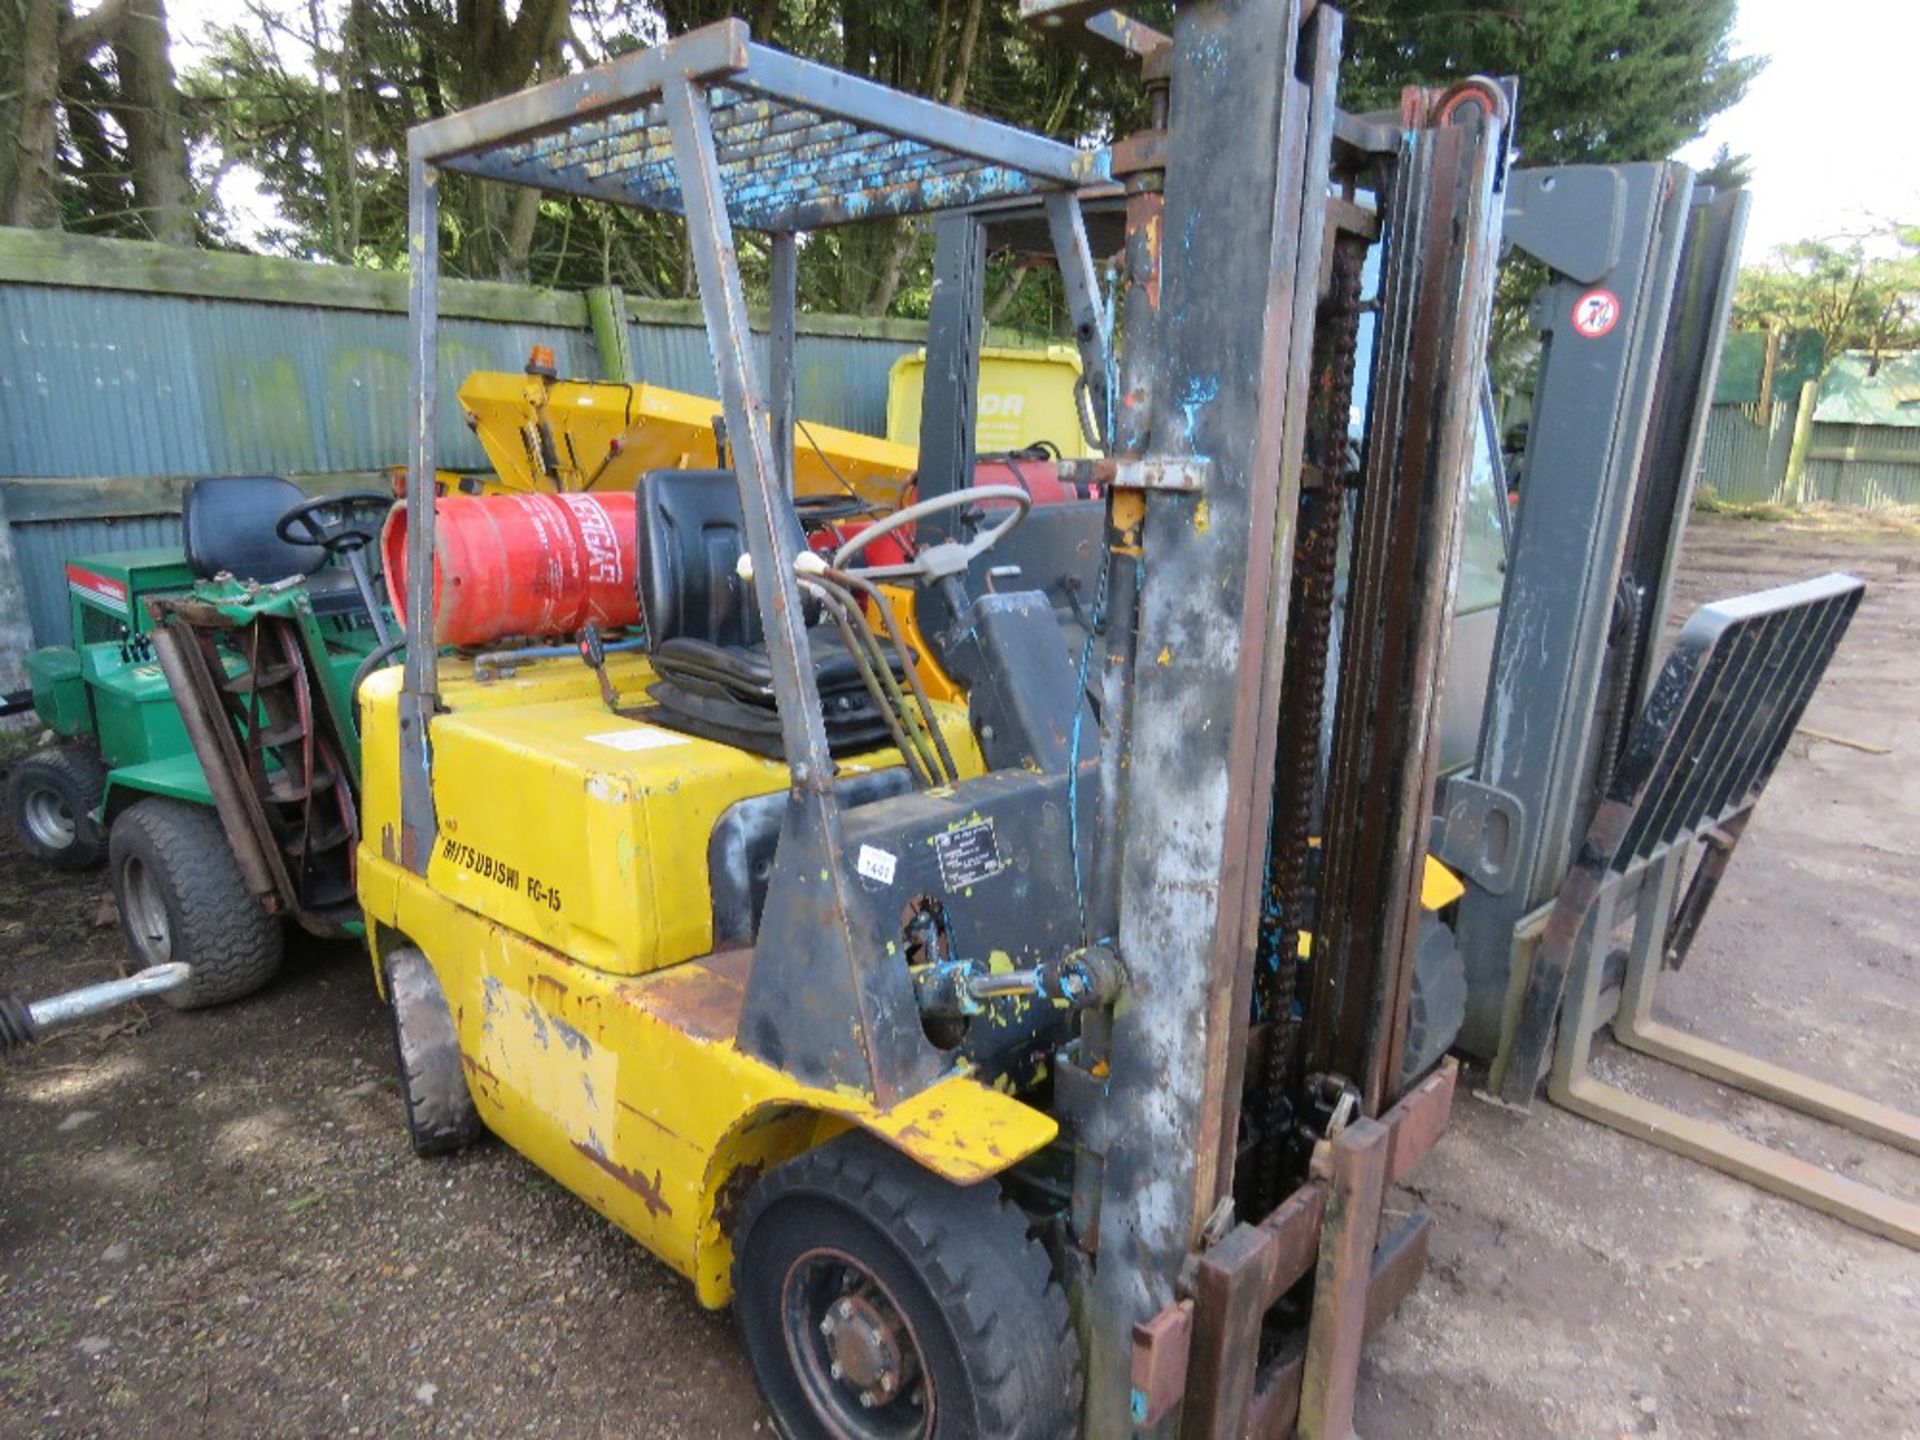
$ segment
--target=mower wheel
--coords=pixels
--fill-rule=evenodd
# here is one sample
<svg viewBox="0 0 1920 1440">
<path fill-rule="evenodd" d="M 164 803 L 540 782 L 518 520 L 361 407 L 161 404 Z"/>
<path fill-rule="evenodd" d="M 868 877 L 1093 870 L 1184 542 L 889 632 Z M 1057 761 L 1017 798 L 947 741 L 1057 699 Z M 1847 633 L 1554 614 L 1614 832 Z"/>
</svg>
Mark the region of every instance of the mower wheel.
<svg viewBox="0 0 1920 1440">
<path fill-rule="evenodd" d="M 78 871 L 98 866 L 107 856 L 107 834 L 94 817 L 105 795 L 106 769 L 92 749 L 71 742 L 46 748 L 22 758 L 11 768 L 6 791 L 8 811 L 14 830 L 31 854 L 61 870 Z"/>
<path fill-rule="evenodd" d="M 415 1154 L 425 1158 L 447 1154 L 473 1143 L 484 1131 L 466 1082 L 455 1023 L 437 977 L 423 952 L 406 946 L 391 952 L 386 958 L 386 983 L 406 1124 Z"/>
<path fill-rule="evenodd" d="M 956 1188 L 862 1132 L 837 1138 L 773 1170 L 749 1193 L 735 1231 L 734 1305 L 743 1343 L 780 1432 L 791 1439 L 921 1437 L 925 1440 L 1055 1440 L 1077 1430 L 1082 1381 L 1078 1343 L 1045 1249 L 1029 1235 L 1026 1217 L 992 1182 Z"/>
<path fill-rule="evenodd" d="M 109 836 L 109 870 L 122 925 L 138 970 L 179 960 L 193 967 L 188 984 L 166 992 L 166 1000 L 178 1010 L 199 1009 L 248 996 L 271 982 L 281 966 L 284 950 L 283 928 L 246 886 L 219 819 L 211 808 L 165 797 L 147 797 L 118 815 Z"/>
</svg>

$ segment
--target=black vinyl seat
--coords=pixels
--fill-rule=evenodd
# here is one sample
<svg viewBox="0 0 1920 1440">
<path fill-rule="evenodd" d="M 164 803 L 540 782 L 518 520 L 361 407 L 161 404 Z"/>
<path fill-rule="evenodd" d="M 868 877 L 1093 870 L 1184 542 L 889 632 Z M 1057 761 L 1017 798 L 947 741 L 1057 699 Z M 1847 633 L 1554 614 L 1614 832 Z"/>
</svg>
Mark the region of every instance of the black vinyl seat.
<svg viewBox="0 0 1920 1440">
<path fill-rule="evenodd" d="M 735 477 L 724 470 L 659 470 L 642 475 L 636 491 L 637 557 L 641 607 L 657 682 L 647 691 L 660 707 L 652 720 L 779 759 L 781 738 L 765 636 L 752 585 L 738 574 L 739 559 L 747 550 Z M 871 748 L 891 735 L 837 629 L 828 622 L 811 626 L 807 635 L 830 748 L 836 754 Z M 795 545 L 805 546 L 798 519 L 788 511 Z"/>
<path fill-rule="evenodd" d="M 196 575 L 209 580 L 225 573 L 246 582 L 269 584 L 292 577 L 302 577 L 315 614 L 346 614 L 365 609 L 350 571 L 336 567 L 320 569 L 327 557 L 322 547 L 291 544 L 277 536 L 276 525 L 285 511 L 309 498 L 304 491 L 281 476 L 201 477 L 190 482 L 183 496 L 182 535 L 187 561 Z"/>
</svg>

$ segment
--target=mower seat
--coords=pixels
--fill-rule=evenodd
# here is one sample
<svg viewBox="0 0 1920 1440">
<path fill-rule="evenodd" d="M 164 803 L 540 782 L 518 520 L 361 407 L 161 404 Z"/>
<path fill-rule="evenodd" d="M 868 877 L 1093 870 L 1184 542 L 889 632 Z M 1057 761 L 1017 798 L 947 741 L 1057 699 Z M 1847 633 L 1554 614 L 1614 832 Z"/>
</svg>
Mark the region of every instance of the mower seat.
<svg viewBox="0 0 1920 1440">
<path fill-rule="evenodd" d="M 190 482 L 183 497 L 182 532 L 187 561 L 196 575 L 207 580 L 226 573 L 242 581 L 267 584 L 293 577 L 305 577 L 305 588 L 316 614 L 354 613 L 364 608 L 350 571 L 336 567 L 321 569 L 327 554 L 321 547 L 290 544 L 276 535 L 276 523 L 288 509 L 309 497 L 284 477 L 260 476 L 198 478 Z"/>
<path fill-rule="evenodd" d="M 737 574 L 738 560 L 747 549 L 736 483 L 732 472 L 717 470 L 658 470 L 643 475 L 636 490 L 637 562 L 641 606 L 657 681 L 647 692 L 661 708 L 650 720 L 775 758 L 781 758 L 780 729 L 763 628 L 752 586 Z M 885 742 L 890 733 L 838 631 L 829 624 L 810 627 L 807 635 L 830 751 L 851 754 Z M 798 518 L 789 514 L 796 545 L 804 545 Z"/>
</svg>

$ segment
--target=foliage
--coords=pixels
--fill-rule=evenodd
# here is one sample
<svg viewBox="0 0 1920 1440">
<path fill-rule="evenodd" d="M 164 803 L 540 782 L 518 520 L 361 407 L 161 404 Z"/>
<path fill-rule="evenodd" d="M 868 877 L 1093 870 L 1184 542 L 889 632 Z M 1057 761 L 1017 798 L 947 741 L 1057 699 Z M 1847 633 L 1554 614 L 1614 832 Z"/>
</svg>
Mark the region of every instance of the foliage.
<svg viewBox="0 0 1920 1440">
<path fill-rule="evenodd" d="M 1722 499 L 1711 483 L 1701 483 L 1696 489 L 1693 500 L 1694 511 L 1733 519 L 1772 523 L 1793 519 L 1798 512 L 1794 506 L 1774 501 L 1735 502 Z"/>
<path fill-rule="evenodd" d="M 101 0 L 77 16 L 68 0 L 0 0 L 0 223 L 192 244 L 197 239 L 195 194 L 170 53 L 165 0 Z"/>
<path fill-rule="evenodd" d="M 247 20 L 218 32 L 214 56 L 186 84 L 206 139 L 230 161 L 256 170 L 283 219 L 259 239 L 276 251 L 382 266 L 400 265 L 405 252 L 404 130 L 418 120 L 520 88 L 530 78 L 594 63 L 712 21 L 741 6 L 717 0 L 668 0 L 650 5 L 526 0 L 510 23 L 501 0 L 309 0 L 303 12 L 253 0 Z M 1134 86 L 1122 77 L 1085 67 L 1074 53 L 1042 42 L 1018 21 L 1016 0 L 951 0 L 936 7 L 900 0 L 762 0 L 749 8 L 756 36 L 886 83 L 1046 130 L 1102 138 L 1133 116 Z M 693 287 L 680 221 L 575 198 L 547 196 L 448 177 L 443 192 L 442 259 L 449 274 L 520 279 L 567 287 L 615 282 L 646 296 L 680 296 Z M 925 313 L 931 252 L 924 227 L 892 222 L 820 233 L 804 247 L 801 301 L 810 308 L 869 313 Z M 520 31 L 544 4 L 551 13 L 550 41 L 502 63 L 498 47 L 462 39 L 478 11 L 492 30 Z M 741 260 L 750 291 L 764 284 L 766 256 L 754 237 L 741 236 Z"/>
<path fill-rule="evenodd" d="M 1664 158 L 1703 132 L 1710 118 L 1739 100 L 1764 61 L 1732 55 L 1728 46 L 1736 0 L 1529 0 L 1525 3 L 1463 3 L 1459 0 L 1350 0 L 1346 7 L 1348 58 L 1343 77 L 1343 103 L 1353 108 L 1394 108 L 1403 85 L 1440 85 L 1475 74 L 1519 78 L 1516 143 L 1520 163 L 1530 165 L 1631 162 Z M 1503 266 L 1495 303 L 1491 361 L 1497 388 L 1525 390 L 1537 353 L 1528 309 L 1547 274 L 1531 261 L 1516 257 Z"/>
<path fill-rule="evenodd" d="M 1519 77 L 1521 85 L 1517 138 L 1524 162 L 1537 165 L 1662 159 L 1703 132 L 1709 119 L 1739 100 L 1763 61 L 1732 56 L 1728 43 L 1736 0 L 1529 0 L 1525 3 L 1463 3 L 1459 0 L 1350 0 L 1347 10 L 1349 60 L 1343 84 L 1346 104 L 1367 108 L 1391 107 L 1405 83 L 1435 84 L 1477 73 Z"/>
<path fill-rule="evenodd" d="M 1743 270 L 1736 293 L 1732 320 L 1739 329 L 1814 330 L 1823 338 L 1823 362 L 1850 350 L 1864 350 L 1877 359 L 1920 347 L 1920 224 L 1889 223 L 1864 236 L 1801 240 L 1777 248 L 1769 262 Z"/>
<path fill-rule="evenodd" d="M 1696 183 L 1719 191 L 1743 189 L 1751 182 L 1753 170 L 1752 156 L 1744 154 L 1735 154 L 1727 143 L 1722 143 L 1716 149 L 1708 165 L 1697 172 Z"/>
<path fill-rule="evenodd" d="M 406 246 L 405 132 L 410 125 L 687 31 L 731 11 L 744 12 L 757 38 L 877 80 L 1037 130 L 1095 144 L 1140 124 L 1143 104 L 1135 78 L 1046 39 L 1020 20 L 1018 0 L 295 0 L 250 0 L 242 18 L 215 34 L 210 55 L 180 82 L 181 110 L 201 184 L 211 191 L 232 170 L 251 171 L 271 206 L 266 226 L 202 198 L 202 240 L 375 267 L 403 266 Z M 1391 107 L 1404 83 L 1433 84 L 1474 72 L 1524 76 L 1518 143 L 1532 163 L 1657 158 L 1697 134 L 1710 116 L 1738 98 L 1757 62 L 1730 57 L 1726 43 L 1735 0 L 1539 0 L 1477 4 L 1451 0 L 1348 0 L 1343 102 L 1353 108 Z M 572 287 L 614 282 L 646 296 L 681 296 L 693 286 L 678 219 L 446 176 L 441 245 L 447 273 Z M 822 310 L 923 315 L 930 301 L 931 236 L 924 223 L 881 222 L 811 235 L 801 258 L 802 305 Z M 115 159 L 111 129 L 97 140 L 81 121 L 61 150 L 71 195 L 63 219 L 70 228 L 109 228 L 126 210 L 125 158 Z M 997 324 L 1052 333 L 1063 319 L 1057 276 L 1009 256 L 997 258 L 988 276 L 989 307 Z M 741 236 L 741 262 L 750 293 L 764 290 L 767 257 L 753 237 Z M 0 50 L 11 51 L 9 15 L 71 0 L 0 0 Z M 1171 6 L 1163 1 L 1126 7 L 1149 24 L 1171 25 Z"/>
<path fill-rule="evenodd" d="M 510 12 L 505 0 L 310 0 L 299 9 L 253 0 L 247 22 L 216 30 L 212 57 L 185 82 L 205 138 L 231 162 L 257 171 L 285 221 L 261 238 L 278 250 L 347 262 L 396 266 L 406 250 L 405 131 L 412 125 L 564 73 L 569 12 L 566 0 L 523 0 Z M 444 246 L 450 271 L 480 278 L 525 279 L 543 201 L 536 192 L 481 185 L 450 174 L 443 183 Z"/>
</svg>

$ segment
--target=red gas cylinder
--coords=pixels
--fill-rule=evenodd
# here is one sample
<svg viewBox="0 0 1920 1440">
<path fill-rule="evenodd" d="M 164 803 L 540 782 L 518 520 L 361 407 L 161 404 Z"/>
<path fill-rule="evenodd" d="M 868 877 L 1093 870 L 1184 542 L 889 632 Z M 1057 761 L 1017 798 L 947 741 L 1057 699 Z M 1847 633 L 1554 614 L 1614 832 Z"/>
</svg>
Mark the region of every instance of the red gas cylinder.
<svg viewBox="0 0 1920 1440">
<path fill-rule="evenodd" d="M 849 563 L 855 569 L 907 563 L 912 557 L 910 542 L 913 526 L 907 526 L 874 542 Z M 874 523 L 871 519 L 822 524 L 807 534 L 809 549 L 830 559 L 841 546 Z"/>
<path fill-rule="evenodd" d="M 591 621 L 606 629 L 638 623 L 635 499 L 629 492 L 533 494 L 440 497 L 434 530 L 434 643 L 475 646 L 504 638 L 571 635 Z M 389 594 L 397 616 L 406 624 L 407 507 L 399 504 L 390 513 L 381 539 Z"/>
<path fill-rule="evenodd" d="M 979 457 L 972 481 L 977 486 L 1016 484 L 1026 490 L 1036 506 L 1067 503 L 1084 497 L 1060 478 L 1057 461 L 1029 455 L 995 455 Z M 983 508 L 1000 508 L 1008 502 L 983 502 Z"/>
</svg>

